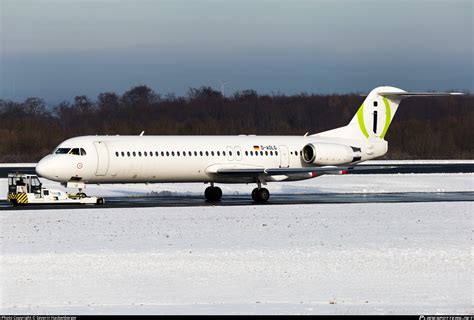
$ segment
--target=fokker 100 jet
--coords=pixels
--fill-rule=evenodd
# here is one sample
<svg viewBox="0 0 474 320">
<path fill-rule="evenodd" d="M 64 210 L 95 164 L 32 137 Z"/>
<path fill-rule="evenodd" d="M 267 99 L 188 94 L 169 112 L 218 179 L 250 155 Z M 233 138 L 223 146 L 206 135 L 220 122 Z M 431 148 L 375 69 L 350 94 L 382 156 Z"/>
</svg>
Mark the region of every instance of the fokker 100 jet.
<svg viewBox="0 0 474 320">
<path fill-rule="evenodd" d="M 394 117 L 400 102 L 404 98 L 415 96 L 432 96 L 455 95 L 460 93 L 407 92 L 394 87 L 382 86 L 372 90 L 349 123 L 345 126 L 312 135 L 298 136 L 257 136 L 253 135 L 221 136 L 86 136 L 74 137 L 63 142 L 50 154 L 41 159 L 36 168 L 38 175 L 81 190 L 87 184 L 128 183 L 201 182 L 210 184 L 203 193 L 208 201 L 219 201 L 222 196 L 222 190 L 214 184 L 235 183 L 254 183 L 258 186 L 252 191 L 252 199 L 257 202 L 266 202 L 270 197 L 269 191 L 263 187 L 269 182 L 279 182 L 309 179 L 326 174 L 340 174 L 364 161 L 382 156 L 388 151 L 388 143 L 384 138 Z"/>
</svg>

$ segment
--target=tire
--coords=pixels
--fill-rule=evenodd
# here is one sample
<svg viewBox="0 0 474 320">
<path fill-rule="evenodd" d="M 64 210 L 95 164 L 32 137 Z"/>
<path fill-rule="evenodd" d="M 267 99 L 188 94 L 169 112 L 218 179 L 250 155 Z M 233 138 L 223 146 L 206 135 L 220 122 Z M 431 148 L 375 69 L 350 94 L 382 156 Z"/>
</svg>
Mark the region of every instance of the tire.
<svg viewBox="0 0 474 320">
<path fill-rule="evenodd" d="M 218 187 L 214 187 L 212 193 L 213 191 L 213 200 L 216 201 L 221 201 L 222 195 L 222 189 Z"/>
<path fill-rule="evenodd" d="M 264 188 L 260 188 L 257 193 L 258 201 L 261 202 L 267 202 L 270 196 L 268 189 Z"/>
<path fill-rule="evenodd" d="M 96 204 L 99 205 L 103 205 L 104 203 L 104 199 L 102 198 L 98 198 Z"/>
<path fill-rule="evenodd" d="M 211 201 L 211 191 L 212 187 L 207 187 L 205 190 L 204 194 L 206 199 L 206 200 Z"/>
<path fill-rule="evenodd" d="M 205 196 L 207 200 L 212 202 L 219 201 L 222 197 L 222 190 L 218 187 L 207 187 L 205 191 Z"/>
<path fill-rule="evenodd" d="M 253 189 L 252 194 L 251 192 L 252 199 L 256 202 L 258 202 L 258 198 L 257 194 L 258 192 L 258 188 L 254 188 L 256 189 Z"/>
</svg>

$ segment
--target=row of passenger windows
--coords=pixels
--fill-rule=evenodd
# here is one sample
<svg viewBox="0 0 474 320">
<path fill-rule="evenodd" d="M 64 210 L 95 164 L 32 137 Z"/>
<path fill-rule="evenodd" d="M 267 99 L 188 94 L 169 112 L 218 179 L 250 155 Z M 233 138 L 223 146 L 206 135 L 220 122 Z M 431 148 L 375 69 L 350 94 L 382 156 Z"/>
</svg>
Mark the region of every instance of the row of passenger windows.
<svg viewBox="0 0 474 320">
<path fill-rule="evenodd" d="M 194 155 L 195 157 L 200 156 L 212 156 L 210 157 L 216 156 L 220 157 L 221 155 L 225 157 L 228 154 L 224 151 L 187 151 L 189 152 L 183 151 L 182 152 L 176 151 L 160 151 L 162 152 L 154 151 L 156 152 L 150 151 L 151 152 L 143 151 L 144 152 L 138 151 L 139 152 L 133 151 L 122 151 L 120 152 L 116 151 L 115 154 L 116 157 L 122 156 L 123 157 L 132 157 L 140 156 L 149 157 L 147 156 L 153 157 L 153 156 L 157 157 L 161 155 L 162 157 L 166 156 L 167 157 L 181 156 L 185 157 L 188 156 L 190 157 Z M 245 156 L 259 156 L 278 156 L 278 151 L 245 151 Z M 237 156 L 241 155 L 241 151 L 236 151 Z M 229 156 L 232 156 L 232 151 L 228 151 Z"/>
<path fill-rule="evenodd" d="M 119 152 L 115 152 L 116 157 L 122 156 L 123 157 L 137 156 L 142 157 L 142 156 L 146 157 L 150 156 L 151 157 L 155 156 L 157 157 L 161 155 L 162 157 L 167 156 L 203 156 L 225 156 L 227 155 L 226 151 L 181 151 L 165 151 L 157 152 L 159 151 L 152 152 L 154 151 L 146 152 L 148 151 L 140 152 L 142 151 L 134 152 L 136 151 Z M 278 151 L 245 151 L 245 156 L 265 156 L 278 156 Z M 233 155 L 233 151 L 228 151 L 228 155 L 231 156 Z M 236 151 L 237 156 L 241 156 L 241 151 Z"/>
<path fill-rule="evenodd" d="M 215 151 L 217 152 L 211 151 L 187 151 L 189 152 L 183 151 L 165 151 L 157 152 L 159 151 L 152 152 L 154 151 L 146 152 L 148 151 L 140 152 L 142 151 L 134 152 L 127 151 L 127 152 L 121 151 L 123 152 L 115 152 L 116 157 L 122 156 L 123 157 L 135 157 L 137 156 L 142 157 L 142 156 L 146 157 L 150 156 L 151 157 L 155 156 L 157 157 L 161 155 L 162 157 L 167 156 L 196 156 L 222 156 L 226 156 L 226 151 Z M 278 151 L 244 151 L 245 156 L 278 156 Z M 302 151 L 293 151 L 289 154 L 297 156 L 302 154 Z M 241 155 L 241 151 L 236 151 L 237 156 Z M 232 151 L 228 151 L 229 156 L 232 156 Z"/>
</svg>

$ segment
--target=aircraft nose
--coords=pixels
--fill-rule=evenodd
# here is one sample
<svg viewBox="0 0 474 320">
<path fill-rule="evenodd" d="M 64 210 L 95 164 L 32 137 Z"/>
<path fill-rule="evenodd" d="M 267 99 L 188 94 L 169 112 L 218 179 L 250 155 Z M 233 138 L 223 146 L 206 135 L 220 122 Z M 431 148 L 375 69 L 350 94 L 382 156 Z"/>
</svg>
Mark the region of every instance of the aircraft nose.
<svg viewBox="0 0 474 320">
<path fill-rule="evenodd" d="M 54 180 L 54 178 L 57 178 L 57 174 L 55 174 L 56 169 L 57 170 L 54 159 L 52 159 L 51 155 L 48 155 L 40 160 L 37 164 L 35 169 L 37 174 L 42 177 L 52 180 Z"/>
</svg>

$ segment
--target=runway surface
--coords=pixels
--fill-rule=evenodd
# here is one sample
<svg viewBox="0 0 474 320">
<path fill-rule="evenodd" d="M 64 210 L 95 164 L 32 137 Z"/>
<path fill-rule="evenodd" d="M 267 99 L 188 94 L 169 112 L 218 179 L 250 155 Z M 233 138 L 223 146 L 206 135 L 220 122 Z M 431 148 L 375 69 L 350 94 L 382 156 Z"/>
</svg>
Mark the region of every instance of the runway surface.
<svg viewBox="0 0 474 320">
<path fill-rule="evenodd" d="M 26 210 L 57 209 L 112 208 L 151 207 L 188 207 L 219 206 L 247 206 L 251 205 L 316 204 L 341 203 L 393 203 L 416 202 L 435 202 L 458 201 L 474 201 L 474 192 L 410 192 L 406 193 L 326 193 L 304 194 L 274 194 L 267 203 L 262 204 L 253 202 L 249 195 L 224 195 L 221 202 L 206 202 L 203 196 L 195 195 L 188 195 L 149 197 L 109 197 L 105 198 L 106 204 L 100 205 L 32 205 L 14 207 L 4 200 L 0 202 L 0 210 Z"/>
<path fill-rule="evenodd" d="M 392 164 L 388 161 L 385 166 L 393 165 L 393 167 L 377 168 L 377 164 L 367 164 L 365 163 L 357 165 L 354 169 L 348 170 L 347 174 L 386 174 L 409 173 L 465 173 L 474 172 L 474 163 L 467 162 L 463 163 L 462 162 L 448 163 L 394 163 Z M 6 178 L 9 173 L 13 173 L 15 172 L 27 174 L 36 174 L 34 166 L 16 166 L 13 165 L 9 166 L 0 166 L 0 178 Z"/>
</svg>

